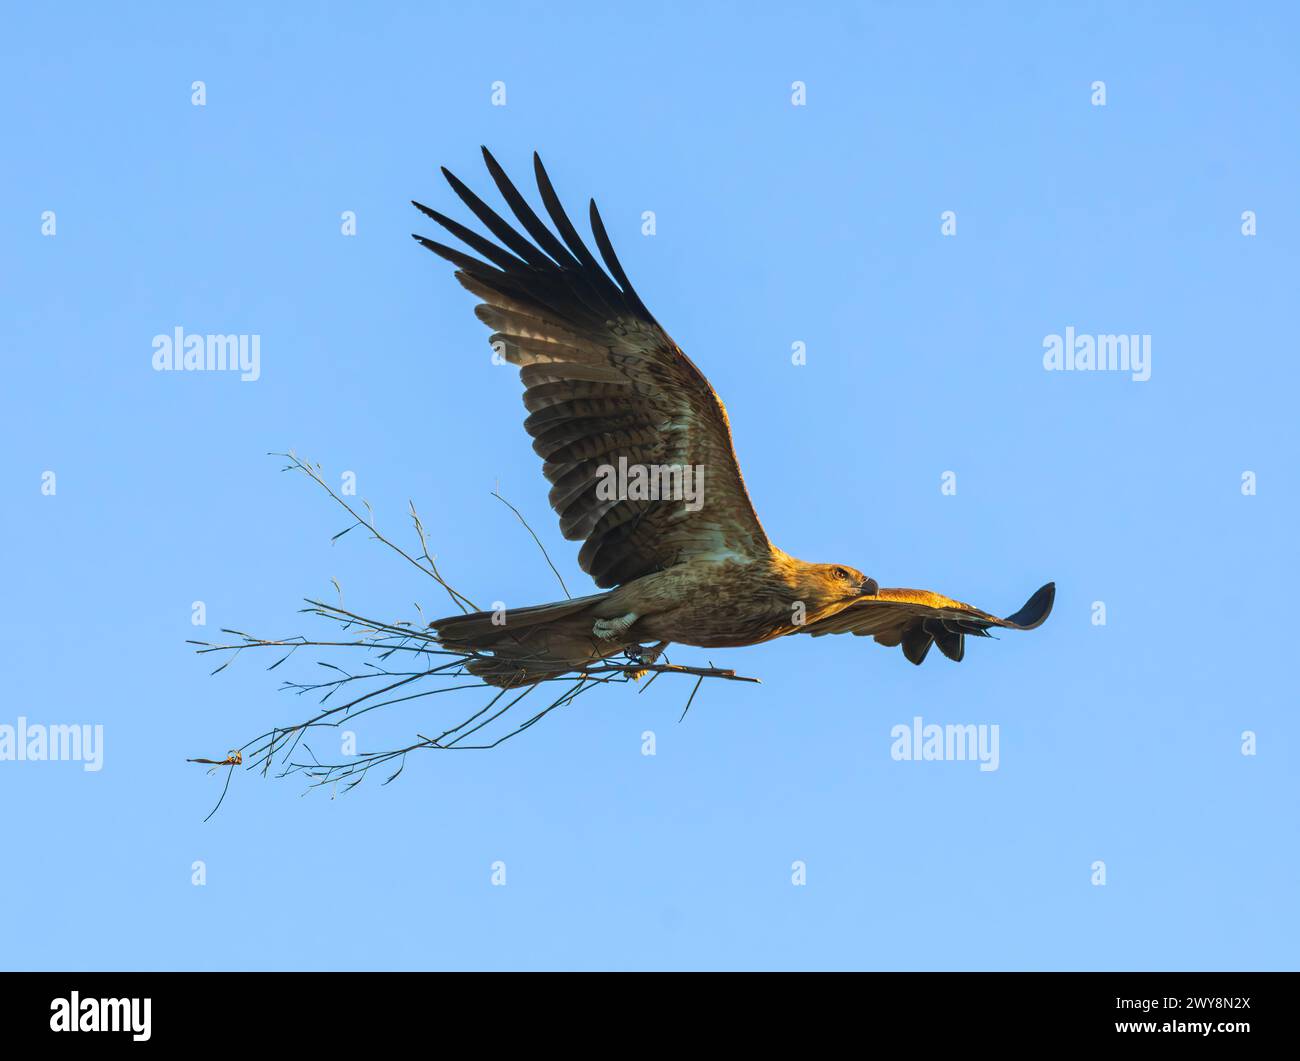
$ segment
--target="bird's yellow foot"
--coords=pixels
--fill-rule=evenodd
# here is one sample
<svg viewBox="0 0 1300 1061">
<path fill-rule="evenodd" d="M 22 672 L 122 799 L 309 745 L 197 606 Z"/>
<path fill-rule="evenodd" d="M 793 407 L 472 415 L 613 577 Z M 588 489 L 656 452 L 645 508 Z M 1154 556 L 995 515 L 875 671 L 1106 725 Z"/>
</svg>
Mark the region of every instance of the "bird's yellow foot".
<svg viewBox="0 0 1300 1061">
<path fill-rule="evenodd" d="M 629 646 L 626 652 L 629 661 L 646 665 L 653 664 L 661 655 L 667 643 L 661 642 L 654 646 L 648 647 L 639 645 Z M 648 668 L 627 672 L 632 681 L 638 681 L 650 672 Z"/>
</svg>

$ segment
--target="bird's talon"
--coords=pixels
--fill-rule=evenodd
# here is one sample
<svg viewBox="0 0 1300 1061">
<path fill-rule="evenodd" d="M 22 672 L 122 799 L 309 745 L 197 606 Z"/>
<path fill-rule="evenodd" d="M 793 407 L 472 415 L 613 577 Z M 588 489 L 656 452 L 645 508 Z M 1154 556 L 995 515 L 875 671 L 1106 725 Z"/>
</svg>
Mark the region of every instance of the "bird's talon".
<svg viewBox="0 0 1300 1061">
<path fill-rule="evenodd" d="M 636 612 L 630 612 L 622 616 L 608 620 L 598 619 L 593 623 L 592 631 L 595 636 L 605 640 L 613 639 L 623 633 L 634 623 L 638 616 Z"/>
</svg>

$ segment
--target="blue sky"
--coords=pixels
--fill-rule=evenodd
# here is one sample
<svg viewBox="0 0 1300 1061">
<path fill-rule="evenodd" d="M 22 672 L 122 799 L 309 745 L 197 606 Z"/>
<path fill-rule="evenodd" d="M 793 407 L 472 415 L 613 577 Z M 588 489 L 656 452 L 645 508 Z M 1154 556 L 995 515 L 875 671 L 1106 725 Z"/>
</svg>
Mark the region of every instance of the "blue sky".
<svg viewBox="0 0 1300 1061">
<path fill-rule="evenodd" d="M 1297 16 L 1287 5 L 829 5 L 814 15 L 787 5 L 498 4 L 206 8 L 69 6 L 10 12 L 0 48 L 3 148 L 0 464 L 5 481 L 2 723 L 103 725 L 103 769 L 66 762 L 0 762 L 5 968 L 1288 968 L 1297 962 L 1297 726 L 1290 602 L 1297 598 L 1295 369 Z M 535 148 L 575 217 L 594 195 L 637 290 L 727 401 L 746 482 L 772 539 L 798 557 L 856 565 L 884 585 L 926 586 L 1006 615 L 1049 578 L 1058 584 L 1056 612 L 1040 631 L 970 644 L 961 666 L 934 655 L 920 668 L 861 638 L 792 638 L 756 649 L 672 654 L 760 675 L 762 686 L 708 684 L 679 725 L 689 682 L 593 692 L 495 752 L 413 757 L 399 781 L 338 796 L 243 773 L 207 824 L 221 782 L 193 765 L 311 707 L 276 687 L 318 671 L 307 656 L 270 674 L 248 654 L 215 678 L 184 642 L 230 626 L 270 637 L 330 632 L 295 610 L 338 579 L 349 607 L 394 618 L 447 610 L 420 575 L 346 526 L 324 494 L 265 454 L 292 448 L 337 477 L 350 470 L 381 524 L 408 544 L 405 504 L 414 499 L 447 575 L 471 597 L 522 604 L 555 599 L 559 587 L 494 486 L 526 514 L 576 593 L 590 586 L 550 515 L 512 370 L 494 365 L 470 296 L 407 233 L 430 230 L 408 199 L 471 220 L 436 172 L 444 164 L 495 203 L 478 146 L 486 143 L 523 188 Z M 152 370 L 152 339 L 175 329 L 261 336 L 260 379 Z M 891 728 L 914 719 L 999 726 L 1000 766 L 892 760 Z M 1043 370 L 1043 342 L 1065 331 L 1150 335 L 1152 376 Z M 457 707 L 433 699 L 395 708 L 357 728 L 364 748 L 428 730 Z"/>
</svg>

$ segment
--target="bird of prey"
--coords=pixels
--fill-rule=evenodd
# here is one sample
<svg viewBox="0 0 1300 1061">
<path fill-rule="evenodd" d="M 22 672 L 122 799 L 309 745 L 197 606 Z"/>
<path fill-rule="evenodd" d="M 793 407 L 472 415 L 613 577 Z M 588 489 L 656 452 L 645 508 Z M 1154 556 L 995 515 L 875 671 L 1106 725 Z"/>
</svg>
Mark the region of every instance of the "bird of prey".
<svg viewBox="0 0 1300 1061">
<path fill-rule="evenodd" d="M 538 192 L 554 229 L 547 227 L 485 147 L 486 167 L 520 228 L 513 226 L 443 167 L 447 183 L 499 243 L 418 202 L 412 203 L 473 254 L 415 234 L 418 243 L 454 265 L 457 280 L 481 301 L 474 312 L 492 331 L 492 348 L 520 370 L 528 431 L 551 487 L 549 497 L 565 538 L 582 542 L 578 563 L 605 592 L 540 606 L 446 617 L 429 624 L 443 646 L 471 655 L 467 668 L 492 686 L 525 686 L 622 653 L 648 663 L 669 643 L 706 647 L 748 646 L 786 635 L 852 633 L 901 649 L 907 660 L 920 665 L 933 645 L 954 662 L 963 659 L 966 635 L 987 636 L 990 628 L 1033 629 L 1048 618 L 1055 584 L 1045 584 L 1012 616 L 1003 619 L 932 591 L 879 587 L 876 580 L 845 564 L 803 562 L 770 543 L 747 494 L 733 446 L 726 410 L 704 375 L 669 336 L 638 296 L 617 258 L 593 199 L 589 223 L 603 269 L 565 212 L 538 155 L 533 155 Z M 685 484 L 694 472 L 696 496 L 684 500 Z"/>
</svg>

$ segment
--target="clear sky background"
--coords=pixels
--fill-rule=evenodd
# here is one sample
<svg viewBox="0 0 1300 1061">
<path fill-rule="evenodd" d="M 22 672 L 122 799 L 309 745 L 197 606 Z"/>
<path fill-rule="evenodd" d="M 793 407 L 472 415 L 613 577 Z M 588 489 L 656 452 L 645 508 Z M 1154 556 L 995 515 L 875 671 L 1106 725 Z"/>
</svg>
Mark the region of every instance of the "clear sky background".
<svg viewBox="0 0 1300 1061">
<path fill-rule="evenodd" d="M 38 968 L 1295 968 L 1297 961 L 1296 477 L 1297 17 L 1290 4 L 837 4 L 809 14 L 791 4 L 688 4 L 276 5 L 277 11 L 71 5 L 10 9 L 0 39 L 3 194 L 0 207 L 3 708 L 0 720 L 104 725 L 104 766 L 1 762 L 0 966 Z M 426 579 L 357 533 L 316 487 L 265 454 L 295 447 L 336 481 L 351 470 L 382 527 L 410 545 L 405 506 L 414 499 L 447 575 L 476 600 L 535 604 L 561 594 L 525 531 L 490 492 L 498 487 L 530 519 L 575 593 L 591 589 L 550 513 L 512 370 L 494 365 L 470 296 L 407 234 L 432 231 L 408 199 L 472 220 L 436 172 L 444 163 L 495 204 L 478 146 L 487 143 L 528 195 L 535 148 L 576 219 L 594 195 L 637 290 L 727 402 L 748 487 L 774 541 L 801 558 L 854 564 L 886 585 L 929 587 L 1006 615 L 1046 580 L 1058 583 L 1056 612 L 1040 631 L 969 643 L 961 666 L 933 654 L 920 668 L 862 638 L 795 638 L 749 650 L 671 653 L 760 675 L 762 686 L 707 684 L 680 725 L 689 681 L 595 691 L 495 752 L 414 756 L 397 782 L 338 795 L 239 773 L 219 814 L 204 824 L 222 782 L 192 764 L 311 709 L 277 685 L 323 674 L 308 655 L 271 673 L 248 653 L 219 676 L 184 643 L 228 626 L 271 637 L 332 632 L 295 609 L 338 579 L 350 608 L 395 619 L 449 610 Z M 153 371 L 151 339 L 175 329 L 261 335 L 261 379 Z M 928 722 L 999 724 L 1001 766 L 892 761 L 890 728 L 920 715 Z M 1152 336 L 1152 377 L 1043 371 L 1043 338 L 1065 330 Z M 434 696 L 356 726 L 363 749 L 437 727 L 469 702 Z"/>
</svg>

